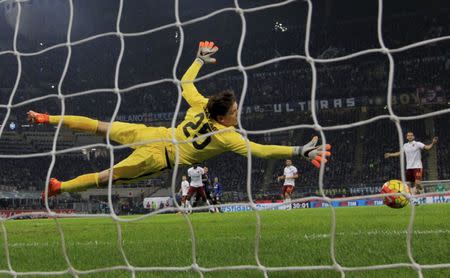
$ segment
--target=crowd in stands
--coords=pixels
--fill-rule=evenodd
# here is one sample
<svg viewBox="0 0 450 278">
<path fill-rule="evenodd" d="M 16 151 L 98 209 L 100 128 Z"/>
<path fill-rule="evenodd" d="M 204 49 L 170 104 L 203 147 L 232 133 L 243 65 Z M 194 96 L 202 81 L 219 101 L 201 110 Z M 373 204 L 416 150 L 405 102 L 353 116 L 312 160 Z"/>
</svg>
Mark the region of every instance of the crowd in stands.
<svg viewBox="0 0 450 278">
<path fill-rule="evenodd" d="M 450 129 L 448 128 L 449 124 L 448 121 L 448 117 L 443 116 L 438 118 L 435 122 L 436 132 L 439 136 L 440 140 L 440 144 L 437 145 L 437 158 L 439 167 L 438 168 L 438 174 L 441 179 L 450 179 L 450 149 L 446 143 L 447 143 L 450 136 Z"/>
<path fill-rule="evenodd" d="M 383 119 L 358 127 L 325 131 L 326 140 L 333 145 L 333 156 L 325 167 L 324 180 L 324 188 L 331 196 L 344 196 L 353 195 L 370 191 L 362 190 L 356 188 L 378 188 L 384 181 L 400 177 L 400 164 L 399 159 L 384 159 L 384 152 L 396 152 L 399 146 L 397 131 L 393 122 L 388 119 Z M 50 156 L 29 158 L 1 159 L 0 178 L 0 186 L 7 191 L 13 188 L 17 191 L 39 191 L 43 188 L 51 160 Z M 227 153 L 204 162 L 211 170 L 211 177 L 219 177 L 226 191 L 235 191 L 247 193 L 247 158 L 235 154 Z M 55 176 L 63 180 L 72 178 L 79 174 L 98 171 L 109 167 L 109 156 L 106 151 L 98 154 L 77 152 L 66 155 L 57 155 L 51 176 Z M 434 135 L 439 136 L 441 141 L 436 147 L 438 179 L 449 179 L 449 174 L 447 149 L 445 145 L 445 139 L 450 135 L 445 127 L 448 119 L 443 116 L 434 121 L 435 133 L 431 134 L 427 130 L 424 120 L 402 122 L 403 132 L 411 130 L 415 133 L 417 140 L 428 143 Z M 251 190 L 256 194 L 279 194 L 280 185 L 276 180 L 276 176 L 281 175 L 284 164 L 284 160 L 269 161 L 253 157 L 252 161 L 251 176 Z M 310 165 L 300 158 L 294 158 L 294 164 L 298 164 L 299 174 L 297 196 L 308 196 L 316 194 L 318 189 L 318 172 Z M 315 132 L 310 130 L 295 130 L 269 136 L 249 136 L 252 140 L 265 144 L 300 145 L 306 143 Z M 342 111 L 327 112 L 330 116 L 325 126 L 332 126 L 338 124 L 340 120 L 347 122 L 355 122 L 361 119 L 362 115 L 368 118 L 377 115 L 379 111 L 360 112 L 356 109 Z M 423 156 L 424 168 L 428 169 L 428 153 L 424 151 Z M 125 152 L 115 154 L 116 162 L 129 153 Z M 280 118 L 279 124 L 287 124 L 291 118 L 285 118 L 284 123 Z M 257 127 L 257 125 L 248 124 L 250 129 Z M 424 179 L 428 178 L 429 173 L 426 169 Z"/>
</svg>

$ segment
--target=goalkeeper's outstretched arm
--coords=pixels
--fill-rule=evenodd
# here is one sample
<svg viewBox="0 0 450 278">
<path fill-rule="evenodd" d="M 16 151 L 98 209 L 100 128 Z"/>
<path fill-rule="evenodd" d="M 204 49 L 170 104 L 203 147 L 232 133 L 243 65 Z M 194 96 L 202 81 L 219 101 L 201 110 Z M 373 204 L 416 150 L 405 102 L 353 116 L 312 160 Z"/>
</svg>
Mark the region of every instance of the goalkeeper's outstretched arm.
<svg viewBox="0 0 450 278">
<path fill-rule="evenodd" d="M 234 93 L 225 91 L 212 96 L 208 99 L 204 98 L 197 90 L 192 81 L 195 79 L 201 67 L 205 63 L 215 63 L 217 59 L 210 57 L 218 51 L 218 47 L 212 42 L 200 42 L 196 60 L 184 75 L 182 79 L 183 96 L 191 106 L 196 106 L 200 105 L 204 107 L 210 118 L 219 124 L 225 127 L 229 127 L 231 131 L 216 134 L 215 139 L 221 142 L 221 146 L 240 155 L 247 156 L 247 144 L 244 138 L 233 129 L 237 125 L 238 107 Z M 303 146 L 299 146 L 293 147 L 289 146 L 269 145 L 262 145 L 249 141 L 250 150 L 253 155 L 262 158 L 284 158 L 296 156 L 301 156 L 311 161 L 316 167 L 320 167 L 321 162 L 325 163 L 330 155 L 330 145 L 322 146 L 316 146 L 319 137 L 314 137 L 310 142 Z"/>
<path fill-rule="evenodd" d="M 326 157 L 331 156 L 331 146 L 328 144 L 324 146 L 321 145 L 317 146 L 318 138 L 316 135 L 310 142 L 302 146 L 291 146 L 269 145 L 264 145 L 249 141 L 249 145 L 251 154 L 261 158 L 272 159 L 276 159 L 299 156 L 308 160 L 316 167 L 319 168 L 322 160 L 325 164 L 327 161 Z M 229 150 L 244 156 L 247 156 L 247 145 L 244 138 L 238 132 L 232 132 L 228 133 L 224 133 Z M 323 154 L 325 158 L 321 158 Z"/>
<path fill-rule="evenodd" d="M 181 84 L 183 91 L 182 95 L 189 104 L 191 106 L 195 106 L 199 105 L 204 106 L 208 100 L 203 96 L 199 93 L 193 82 L 197 76 L 203 64 L 208 63 L 215 63 L 217 59 L 210 57 L 218 51 L 218 47 L 212 42 L 205 41 L 199 43 L 199 47 L 196 58 L 192 64 L 183 76 L 181 80 Z"/>
</svg>

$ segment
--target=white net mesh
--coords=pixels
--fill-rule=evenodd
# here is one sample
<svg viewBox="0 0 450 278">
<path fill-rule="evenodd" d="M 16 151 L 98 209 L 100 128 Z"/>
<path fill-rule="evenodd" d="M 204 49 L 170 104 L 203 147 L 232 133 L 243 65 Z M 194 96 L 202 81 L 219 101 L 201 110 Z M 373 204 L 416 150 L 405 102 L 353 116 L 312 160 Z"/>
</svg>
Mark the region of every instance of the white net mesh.
<svg viewBox="0 0 450 278">
<path fill-rule="evenodd" d="M 307 13 L 304 51 L 305 55 L 297 55 L 283 56 L 248 66 L 243 66 L 242 55 L 247 28 L 246 15 L 252 13 L 290 4 L 296 1 L 292 0 L 251 8 L 241 8 L 238 0 L 234 0 L 234 7 L 220 9 L 204 16 L 185 21 L 180 20 L 180 1 L 175 1 L 175 22 L 140 32 L 128 33 L 121 31 L 121 24 L 124 1 L 119 2 L 115 31 L 92 36 L 76 41 L 72 41 L 73 1 L 69 0 L 69 20 L 66 33 L 66 42 L 50 46 L 35 52 L 19 52 L 17 43 L 20 27 L 22 6 L 27 1 L 16 1 L 17 9 L 12 50 L 0 51 L 0 55 L 14 54 L 17 65 L 17 76 L 7 104 L 1 104 L 0 109 L 6 109 L 6 114 L 0 127 L 0 138 L 4 132 L 12 109 L 48 98 L 57 98 L 61 106 L 61 115 L 65 115 L 65 101 L 70 98 L 104 92 L 115 93 L 117 101 L 111 123 L 116 119 L 120 107 L 123 93 L 146 87 L 163 83 L 173 83 L 178 85 L 178 97 L 171 126 L 175 128 L 182 101 L 180 81 L 177 77 L 177 69 L 185 42 L 184 27 L 196 23 L 225 12 L 235 12 L 240 16 L 242 27 L 237 56 L 237 66 L 225 68 L 203 76 L 195 81 L 207 79 L 225 72 L 238 71 L 242 73 L 243 85 L 239 103 L 239 131 L 246 139 L 248 135 L 254 135 L 301 129 L 312 129 L 319 133 L 322 142 L 327 143 L 324 131 L 343 130 L 368 124 L 384 119 L 391 120 L 397 128 L 399 147 L 404 144 L 400 122 L 421 119 L 449 113 L 449 108 L 415 116 L 399 116 L 395 114 L 392 103 L 395 65 L 393 54 L 427 45 L 434 44 L 450 39 L 450 36 L 438 37 L 391 49 L 386 47 L 383 38 L 383 0 L 378 0 L 378 10 L 377 27 L 379 47 L 358 52 L 335 58 L 325 59 L 312 57 L 310 53 L 310 42 L 313 6 L 312 1 L 307 1 Z M 294 60 L 307 61 L 311 70 L 311 107 L 316 107 L 317 70 L 316 65 L 340 62 L 372 53 L 379 53 L 387 56 L 389 63 L 389 71 L 387 89 L 387 107 L 389 114 L 379 116 L 353 123 L 325 127 L 320 125 L 316 109 L 311 109 L 313 124 L 300 124 L 258 131 L 250 131 L 243 128 L 241 117 L 248 84 L 248 71 L 281 61 Z M 196 236 L 190 217 L 184 216 L 189 228 L 192 246 L 192 264 L 184 267 L 161 267 L 157 266 L 139 267 L 130 264 L 123 245 L 121 222 L 138 221 L 158 213 L 174 210 L 170 207 L 132 219 L 119 217 L 114 211 L 112 196 L 112 171 L 108 187 L 108 202 L 111 213 L 94 215 L 84 214 L 74 214 L 69 217 L 90 217 L 111 218 L 116 222 L 118 235 L 117 242 L 125 264 L 119 266 L 87 270 L 75 269 L 68 255 L 64 233 L 57 217 L 67 217 L 67 215 L 53 212 L 46 201 L 47 215 L 54 217 L 60 236 L 62 252 L 68 267 L 65 271 L 43 272 L 16 272 L 12 266 L 9 252 L 7 231 L 5 227 L 5 222 L 15 217 L 1 219 L 8 270 L 1 270 L 0 273 L 14 276 L 29 275 L 38 275 L 42 276 L 68 274 L 75 276 L 86 274 L 120 270 L 129 271 L 134 278 L 138 272 L 171 271 L 196 271 L 202 278 L 204 273 L 228 270 L 260 270 L 267 278 L 271 272 L 313 270 L 334 270 L 340 272 L 343 278 L 347 272 L 366 270 L 387 269 L 408 267 L 416 270 L 419 277 L 423 276 L 422 270 L 429 269 L 450 268 L 450 263 L 440 264 L 418 264 L 414 259 L 412 245 L 412 236 L 414 231 L 415 207 L 410 205 L 411 213 L 407 233 L 407 251 L 410 262 L 352 267 L 342 266 L 336 258 L 336 210 L 331 204 L 335 199 L 327 197 L 324 192 L 324 165 L 320 168 L 318 184 L 321 197 L 301 198 L 293 201 L 305 201 L 317 199 L 330 204 L 331 218 L 331 229 L 329 234 L 331 241 L 329 250 L 333 265 L 274 267 L 265 266 L 260 259 L 261 217 L 252 196 L 252 160 L 248 147 L 247 192 L 250 206 L 254 209 L 256 215 L 255 258 L 257 263 L 253 265 L 238 265 L 208 268 L 197 264 Z M 125 38 L 142 36 L 174 27 L 179 31 L 179 49 L 172 68 L 172 77 L 139 84 L 124 88 L 119 88 L 119 76 L 121 64 L 126 46 Z M 94 89 L 64 95 L 62 88 L 71 60 L 73 46 L 85 44 L 104 37 L 118 37 L 120 42 L 120 50 L 115 66 L 114 87 Z M 37 56 L 59 48 L 67 48 L 67 53 L 63 71 L 57 86 L 57 94 L 34 98 L 13 104 L 13 100 L 18 89 L 22 71 L 22 57 Z M 47 175 L 45 192 L 48 193 L 48 184 L 56 159 L 56 155 L 90 147 L 106 147 L 110 152 L 110 168 L 114 161 L 114 150 L 125 148 L 130 145 L 113 146 L 107 135 L 106 144 L 98 144 L 61 150 L 57 150 L 57 141 L 61 128 L 61 121 L 57 127 L 51 151 L 32 154 L 8 155 L 0 155 L 0 158 L 21 158 L 51 156 L 52 160 Z M 175 188 L 177 183 L 178 161 L 178 149 L 172 179 L 172 195 L 175 196 Z M 338 199 L 342 201 L 346 201 L 362 199 L 368 196 L 358 196 Z M 404 170 L 405 162 L 403 156 L 400 156 L 400 167 Z M 195 139 L 199 140 L 211 134 L 206 134 Z M 179 142 L 174 139 L 173 144 L 177 147 Z M 405 181 L 405 175 L 403 170 L 401 177 Z M 385 195 L 373 195 L 370 197 L 380 197 Z M 5 3 L 10 1 L 0 1 L 0 5 Z"/>
</svg>

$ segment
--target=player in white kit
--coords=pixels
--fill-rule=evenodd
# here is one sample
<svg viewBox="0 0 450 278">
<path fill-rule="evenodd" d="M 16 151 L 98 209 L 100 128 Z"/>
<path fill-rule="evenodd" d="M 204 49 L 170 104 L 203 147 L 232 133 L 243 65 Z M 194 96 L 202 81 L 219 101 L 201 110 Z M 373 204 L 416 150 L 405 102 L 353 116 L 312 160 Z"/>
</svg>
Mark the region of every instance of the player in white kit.
<svg viewBox="0 0 450 278">
<path fill-rule="evenodd" d="M 437 143 L 438 139 L 437 137 L 434 137 L 429 145 L 426 145 L 421 142 L 415 140 L 414 133 L 410 131 L 406 133 L 406 138 L 408 142 L 403 145 L 403 149 L 405 154 L 406 160 L 406 181 L 409 182 L 413 190 L 412 191 L 413 194 L 419 194 L 423 193 L 423 188 L 421 184 L 422 179 L 423 175 L 423 168 L 421 158 L 421 150 L 429 150 Z M 385 153 L 384 156 L 385 158 L 396 157 L 400 156 L 401 152 L 396 152 L 394 153 Z"/>
<path fill-rule="evenodd" d="M 190 185 L 188 181 L 187 182 L 187 177 L 184 175 L 183 174 L 181 185 L 180 192 L 182 196 L 181 201 L 181 203 L 184 208 L 187 207 L 186 204 L 187 197 Z"/>
<path fill-rule="evenodd" d="M 288 210 L 292 208 L 291 200 L 291 196 L 294 190 L 295 186 L 295 181 L 298 177 L 298 171 L 296 167 L 292 165 L 292 160 L 288 159 L 287 159 L 285 163 L 286 163 L 286 168 L 285 166 L 283 175 L 278 177 L 278 180 L 284 180 L 284 183 L 282 188 L 282 192 L 283 198 L 285 203 L 290 203 L 286 206 Z"/>
<path fill-rule="evenodd" d="M 190 210 L 192 207 L 192 205 L 190 201 L 192 197 L 195 193 L 199 194 L 203 202 L 207 203 L 209 207 L 211 205 L 210 204 L 206 197 L 206 195 L 204 185 L 202 180 L 202 176 L 206 172 L 204 172 L 203 168 L 202 168 L 198 166 L 194 166 L 188 169 L 188 175 L 190 178 L 190 185 L 187 196 L 188 206 Z"/>
</svg>

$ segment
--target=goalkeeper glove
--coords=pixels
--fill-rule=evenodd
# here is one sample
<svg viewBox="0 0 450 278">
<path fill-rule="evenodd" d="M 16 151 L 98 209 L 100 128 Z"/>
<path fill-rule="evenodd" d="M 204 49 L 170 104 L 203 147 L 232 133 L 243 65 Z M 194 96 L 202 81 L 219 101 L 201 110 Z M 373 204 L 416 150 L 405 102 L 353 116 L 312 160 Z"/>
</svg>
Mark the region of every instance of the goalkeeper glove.
<svg viewBox="0 0 450 278">
<path fill-rule="evenodd" d="M 218 51 L 218 47 L 214 45 L 214 42 L 203 41 L 199 43 L 199 48 L 197 54 L 197 58 L 201 60 L 204 63 L 215 63 L 217 59 L 210 57 Z"/>
<path fill-rule="evenodd" d="M 311 162 L 315 167 L 320 168 L 321 160 L 325 163 L 327 162 L 327 158 L 322 158 L 322 154 L 325 153 L 325 157 L 329 157 L 331 155 L 330 148 L 331 150 L 331 145 L 327 144 L 325 146 L 325 151 L 326 152 L 322 151 L 322 146 L 316 146 L 318 140 L 318 136 L 314 136 L 312 140 L 303 146 L 298 148 L 298 153 L 303 157 L 311 161 Z"/>
</svg>

